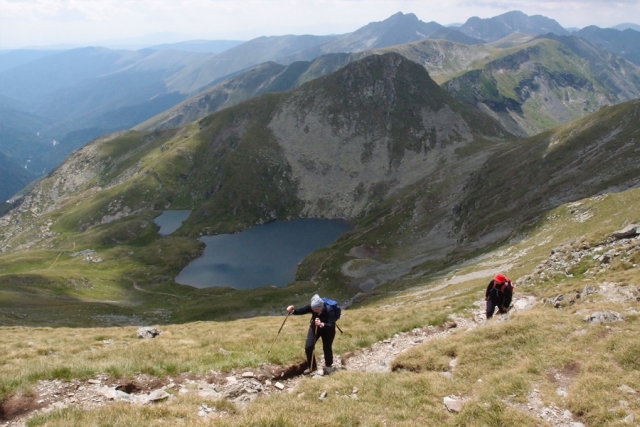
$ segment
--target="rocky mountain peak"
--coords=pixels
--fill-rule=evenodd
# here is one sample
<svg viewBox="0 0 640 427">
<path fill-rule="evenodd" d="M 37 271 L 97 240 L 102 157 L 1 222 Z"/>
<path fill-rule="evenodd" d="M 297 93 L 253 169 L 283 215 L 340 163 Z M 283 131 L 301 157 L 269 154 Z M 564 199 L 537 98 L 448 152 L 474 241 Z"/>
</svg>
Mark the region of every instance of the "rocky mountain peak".
<svg viewBox="0 0 640 427">
<path fill-rule="evenodd" d="M 556 21 L 540 15 L 529 16 L 520 11 L 512 11 L 501 15 L 486 19 L 482 19 L 476 16 L 468 19 L 459 29 L 463 33 L 489 42 L 497 40 L 515 32 L 519 32 L 534 35 L 550 33 L 565 35 L 569 33 Z"/>
<path fill-rule="evenodd" d="M 483 128 L 477 114 L 469 114 L 433 81 L 423 67 L 395 53 L 374 55 L 349 64 L 335 73 L 304 85 L 285 101 L 268 125 L 284 151 L 287 162 L 291 165 L 294 179 L 300 182 L 298 195 L 306 204 L 304 214 L 334 217 L 351 217 L 360 213 L 375 199 L 396 188 L 401 188 L 414 182 L 437 167 L 437 158 L 444 162 L 455 157 L 455 147 L 472 143 Z M 494 135 L 504 131 L 490 119 L 484 122 L 495 124 L 484 128 Z"/>
<path fill-rule="evenodd" d="M 399 12 L 383 21 L 370 23 L 349 35 L 346 35 L 344 39 L 335 41 L 342 47 L 348 47 L 352 51 L 361 51 L 363 48 L 368 49 L 390 46 L 420 40 L 445 27 L 435 22 L 426 23 L 418 19 L 413 13 L 405 14 Z"/>
<path fill-rule="evenodd" d="M 393 21 L 397 23 L 398 22 L 418 22 L 419 20 L 415 14 L 411 13 L 405 14 L 399 11 L 384 21 L 382 22 L 391 22 Z"/>
</svg>

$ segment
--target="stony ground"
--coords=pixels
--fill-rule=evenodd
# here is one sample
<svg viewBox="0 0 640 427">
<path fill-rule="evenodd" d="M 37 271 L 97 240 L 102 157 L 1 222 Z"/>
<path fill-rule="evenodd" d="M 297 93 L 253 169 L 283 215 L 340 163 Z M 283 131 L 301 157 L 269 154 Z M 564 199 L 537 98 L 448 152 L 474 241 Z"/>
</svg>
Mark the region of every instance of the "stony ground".
<svg viewBox="0 0 640 427">
<path fill-rule="evenodd" d="M 293 392 L 302 376 L 303 366 L 284 367 L 263 365 L 258 369 L 240 370 L 228 373 L 213 371 L 206 375 L 183 375 L 175 377 L 159 378 L 141 375 L 131 379 L 113 379 L 105 374 L 88 380 L 75 380 L 67 382 L 58 380 L 40 381 L 36 387 L 34 395 L 29 397 L 14 397 L 4 404 L 5 417 L 10 420 L 2 422 L 1 427 L 25 427 L 27 419 L 35 414 L 70 407 L 89 409 L 119 401 L 143 405 L 170 399 L 177 394 L 195 393 L 202 397 L 215 399 L 226 398 L 243 407 L 260 395 Z M 457 331 L 480 327 L 485 323 L 484 301 L 478 301 L 473 318 L 456 318 L 439 327 L 431 326 L 396 335 L 353 353 L 347 353 L 337 356 L 335 366 L 350 371 L 375 372 L 391 372 L 391 363 L 397 355 L 411 347 L 435 338 L 445 337 Z M 521 409 L 547 421 L 551 426 L 566 427 L 576 427 L 582 424 L 573 422 L 570 412 L 563 408 L 545 407 L 534 389 L 527 405 L 516 405 Z M 193 409 L 202 417 L 224 417 L 226 413 L 217 411 L 213 406 L 203 405 Z M 532 297 L 522 296 L 514 300 L 514 311 L 528 309 L 535 301 Z M 459 410 L 464 402 L 452 395 L 444 400 L 443 407 L 453 411 Z M 319 381 L 326 374 L 321 366 L 320 371 L 310 374 Z M 450 370 L 442 375 L 451 376 L 455 368 L 455 359 L 450 366 Z M 502 315 L 496 321 L 508 321 L 508 315 Z M 354 389 L 352 394 L 357 394 L 358 390 Z"/>
<path fill-rule="evenodd" d="M 234 402 L 240 409 L 257 397 L 266 394 L 294 392 L 303 374 L 305 365 L 284 366 L 263 365 L 258 368 L 226 372 L 212 371 L 207 374 L 158 378 L 142 375 L 129 379 L 115 379 L 102 375 L 86 380 L 61 381 L 55 380 L 39 381 L 32 396 L 13 396 L 0 405 L 0 427 L 25 427 L 27 419 L 37 413 L 44 413 L 68 407 L 91 409 L 117 401 L 122 401 L 143 405 L 170 399 L 176 395 L 193 393 L 205 398 L 217 399 L 224 398 Z M 568 275 L 572 265 L 588 258 L 599 260 L 597 266 L 586 272 L 587 276 L 606 272 L 614 258 L 625 261 L 640 248 L 640 235 L 634 233 L 630 236 L 616 236 L 598 245 L 588 247 L 567 245 L 554 249 L 550 257 L 536 268 L 532 275 L 523 277 L 516 285 L 516 295 L 509 314 L 494 317 L 495 321 L 508 321 L 513 312 L 529 309 L 537 303 L 550 304 L 557 308 L 572 304 L 595 292 L 610 300 L 620 303 L 630 302 L 627 314 L 638 314 L 634 307 L 640 299 L 640 290 L 634 285 L 622 285 L 594 280 L 594 286 L 586 286 L 582 292 L 571 295 L 560 294 L 552 299 L 538 301 L 525 291 L 537 280 L 546 276 L 563 272 Z M 430 326 L 395 335 L 358 351 L 337 356 L 334 365 L 339 370 L 370 372 L 391 372 L 391 363 L 398 354 L 414 346 L 435 338 L 442 338 L 454 333 L 480 327 L 486 323 L 483 300 L 478 300 L 470 318 L 456 317 L 438 327 Z M 526 412 L 554 427 L 583 427 L 582 423 L 574 421 L 572 413 L 566 408 L 545 406 L 539 395 L 538 388 L 533 388 L 526 403 L 504 402 Z M 619 321 L 624 316 L 614 312 L 587 313 L 581 310 L 577 313 L 586 316 L 585 320 L 596 322 Z M 572 372 L 553 372 L 559 396 L 565 396 Z M 457 396 L 446 396 L 443 401 L 443 409 L 456 412 L 464 407 L 464 399 Z M 194 409 L 199 416 L 212 418 L 227 416 L 212 405 L 203 405 Z M 457 363 L 454 358 L 444 376 L 453 377 Z M 323 368 L 311 376 L 320 381 L 327 374 Z M 622 385 L 620 394 L 635 394 L 639 392 Z M 625 422 L 632 425 L 635 421 L 631 415 Z M 358 390 L 354 389 L 352 394 L 357 396 Z"/>
</svg>

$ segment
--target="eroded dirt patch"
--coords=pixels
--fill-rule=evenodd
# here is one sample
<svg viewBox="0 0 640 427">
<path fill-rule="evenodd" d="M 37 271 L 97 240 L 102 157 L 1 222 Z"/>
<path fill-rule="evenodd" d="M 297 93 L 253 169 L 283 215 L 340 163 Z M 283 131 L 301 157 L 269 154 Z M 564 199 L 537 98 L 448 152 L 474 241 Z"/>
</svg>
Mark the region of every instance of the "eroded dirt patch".
<svg viewBox="0 0 640 427">
<path fill-rule="evenodd" d="M 1 402 L 0 403 L 0 421 L 10 421 L 22 415 L 27 414 L 42 407 L 42 405 L 38 403 L 35 396 L 30 396 L 17 395 L 8 397 Z"/>
</svg>

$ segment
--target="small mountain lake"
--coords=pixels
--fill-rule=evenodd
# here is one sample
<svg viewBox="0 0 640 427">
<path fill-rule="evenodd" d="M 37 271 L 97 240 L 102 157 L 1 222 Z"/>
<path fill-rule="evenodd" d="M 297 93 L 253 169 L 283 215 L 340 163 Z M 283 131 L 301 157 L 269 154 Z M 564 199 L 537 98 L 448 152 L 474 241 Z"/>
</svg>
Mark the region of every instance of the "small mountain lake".
<svg viewBox="0 0 640 427">
<path fill-rule="evenodd" d="M 337 220 L 309 219 L 297 219 L 289 221 L 277 221 L 253 227 L 241 233 L 206 236 L 199 238 L 206 246 L 203 256 L 195 260 L 182 270 L 175 280 L 179 284 L 188 285 L 199 288 L 218 286 L 239 289 L 253 289 L 263 286 L 271 285 L 282 287 L 294 280 L 298 263 L 315 250 L 327 246 L 333 242 L 342 234 L 354 228 L 345 221 Z"/>
<path fill-rule="evenodd" d="M 172 234 L 176 230 L 180 227 L 183 222 L 188 218 L 191 212 L 190 210 L 166 210 L 159 216 L 154 219 L 154 222 L 160 227 L 159 234 L 164 236 Z"/>
</svg>

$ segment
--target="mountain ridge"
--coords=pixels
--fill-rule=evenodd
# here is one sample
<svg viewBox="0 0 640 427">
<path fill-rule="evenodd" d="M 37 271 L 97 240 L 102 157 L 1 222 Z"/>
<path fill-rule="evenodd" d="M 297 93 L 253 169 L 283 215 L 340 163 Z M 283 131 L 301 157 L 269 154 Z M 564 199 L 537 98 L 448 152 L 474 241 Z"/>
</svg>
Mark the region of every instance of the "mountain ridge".
<svg viewBox="0 0 640 427">
<path fill-rule="evenodd" d="M 636 65 L 640 65 L 640 30 L 627 28 L 621 31 L 613 29 L 602 29 L 596 26 L 588 26 L 574 33 L 575 35 L 585 39 L 600 47 L 625 58 Z"/>
<path fill-rule="evenodd" d="M 554 33 L 560 35 L 568 35 L 569 33 L 554 20 L 540 15 L 529 16 L 520 11 L 512 11 L 490 18 L 483 19 L 476 17 L 469 18 L 463 25 L 459 27 L 460 31 L 470 36 L 478 38 L 488 42 L 496 41 L 514 32 L 520 32 L 535 35 L 549 33 Z"/>
<path fill-rule="evenodd" d="M 634 173 L 625 164 L 636 161 L 632 151 L 611 150 L 621 156 L 612 175 L 602 179 L 591 165 L 588 188 L 563 180 L 554 192 L 567 194 L 550 205 L 536 205 L 541 199 L 532 179 L 509 185 L 518 194 L 513 205 L 517 210 L 524 191 L 531 194 L 526 217 L 498 212 L 498 219 L 482 211 L 484 205 L 475 197 L 488 194 L 487 174 L 479 172 L 505 149 L 509 152 L 526 149 L 526 141 L 518 142 L 488 117 L 469 106 L 453 101 L 428 75 L 424 68 L 395 53 L 358 60 L 329 75 L 312 81 L 291 92 L 266 94 L 213 114 L 184 127 L 147 133 L 127 132 L 106 137 L 84 149 L 23 200 L 18 209 L 2 218 L 4 229 L 3 250 L 54 244 L 59 233 L 90 233 L 122 226 L 129 232 L 104 234 L 103 245 L 123 244 L 132 238 L 126 235 L 152 237 L 147 230 L 131 226 L 165 208 L 191 209 L 193 213 L 175 234 L 181 238 L 237 231 L 266 221 L 304 216 L 351 219 L 361 225 L 385 218 L 377 232 L 380 249 L 376 261 L 360 265 L 340 256 L 333 259 L 330 271 L 340 270 L 339 282 L 355 291 L 366 282 L 379 286 L 409 274 L 426 274 L 435 259 L 464 257 L 469 252 L 503 240 L 555 205 L 609 189 L 601 184 L 614 181 L 626 188 L 637 185 L 623 177 Z M 625 129 L 600 138 L 612 147 L 634 132 L 632 115 L 637 114 L 637 100 L 602 110 L 564 128 L 572 129 L 580 123 L 615 122 Z M 35 225 L 67 203 L 76 204 L 61 222 L 52 222 L 44 228 Z M 299 268 L 298 281 L 311 280 L 320 253 L 304 261 Z M 532 137 L 534 146 L 545 145 L 553 132 Z M 579 134 L 595 136 L 603 130 L 592 128 Z M 557 173 L 567 178 L 576 171 L 559 169 Z M 126 147 L 135 142 L 140 146 L 129 154 Z M 599 148 L 590 155 L 600 158 L 606 154 Z M 493 175 L 496 183 L 506 182 L 500 174 Z M 493 225 L 487 234 L 483 218 Z M 534 170 L 531 166 L 517 166 L 519 170 Z M 541 157 L 524 153 L 526 160 Z M 490 191 L 505 194 L 500 186 Z M 548 171 L 534 173 L 544 178 Z M 406 227 L 414 233 L 398 231 Z M 489 171 L 500 169 L 487 165 Z"/>
<path fill-rule="evenodd" d="M 478 106 L 500 120 L 507 129 L 519 135 L 532 135 L 593 112 L 604 106 L 635 98 L 640 95 L 640 67 L 592 45 L 582 39 L 570 36 L 544 35 L 524 44 L 518 49 L 506 50 L 502 56 L 486 63 L 483 68 L 464 74 L 445 83 L 444 87 L 457 98 Z"/>
<path fill-rule="evenodd" d="M 56 117 L 41 117 L 44 121 L 56 124 L 39 129 L 40 134 L 47 141 L 56 141 L 56 145 L 49 147 L 34 144 L 29 158 L 36 171 L 48 171 L 68 154 L 94 138 L 106 133 L 133 126 L 150 118 L 160 112 L 178 104 L 191 95 L 264 61 L 275 61 L 287 65 L 300 60 L 309 61 L 328 50 L 356 50 L 360 52 L 373 46 L 377 49 L 387 49 L 384 44 L 401 43 L 422 38 L 443 38 L 461 43 L 470 43 L 483 51 L 488 47 L 480 47 L 478 39 L 473 39 L 456 29 L 444 27 L 435 22 L 423 23 L 415 15 L 399 12 L 384 20 L 371 23 L 351 33 L 332 36 L 282 36 L 258 38 L 226 50 L 218 54 L 174 53 L 155 51 L 148 49 L 137 52 L 111 51 L 93 47 L 94 58 L 83 66 L 76 66 L 70 71 L 56 72 L 55 57 L 69 57 L 82 52 L 89 54 L 89 47 L 56 53 L 46 53 L 47 57 L 32 61 L 20 60 L 26 65 L 46 64 L 47 71 L 39 74 L 49 77 L 39 82 L 33 81 L 23 85 L 17 84 L 33 73 L 26 68 L 12 68 L 3 72 L 0 81 L 7 81 L 11 83 L 3 93 L 10 96 L 17 95 L 16 90 L 31 94 L 28 99 L 16 100 L 11 107 L 42 116 L 51 115 Z M 502 23 L 511 19 L 524 30 L 538 34 L 553 28 L 534 17 L 515 12 L 495 17 Z M 69 86 L 69 76 L 84 77 L 81 85 Z M 99 75 L 82 73 L 99 64 L 104 64 Z M 118 65 L 104 61 L 107 57 L 118 57 Z M 22 164 L 27 159 L 11 157 L 13 161 Z M 280 87 L 288 89 L 281 79 Z M 89 107 L 85 101 L 93 99 Z M 102 59 L 95 52 L 102 52 Z M 11 52 L 2 55 L 9 58 Z M 106 84 L 112 86 L 105 91 Z"/>
<path fill-rule="evenodd" d="M 521 135 L 532 135 L 596 110 L 602 106 L 638 97 L 640 70 L 634 65 L 577 37 L 547 34 L 536 38 L 526 37 L 523 42 L 501 42 L 505 47 L 473 47 L 448 41 L 427 39 L 407 44 L 352 54 L 321 56 L 310 62 L 296 62 L 284 68 L 269 67 L 276 74 L 262 73 L 267 67 L 258 67 L 236 76 L 184 101 L 180 106 L 166 111 L 134 128 L 144 130 L 182 125 L 203 115 L 234 104 L 248 97 L 274 90 L 290 90 L 319 75 L 310 73 L 310 68 L 322 70 L 321 75 L 333 71 L 349 62 L 371 54 L 395 52 L 423 65 L 429 72 L 430 76 L 460 100 L 479 107 L 496 118 L 512 132 Z M 547 47 L 549 40 L 554 40 L 560 44 Z M 276 86 L 269 82 L 276 78 L 280 83 Z M 260 84 L 256 79 L 259 75 L 263 79 Z M 537 48 L 540 52 L 531 54 Z"/>
<path fill-rule="evenodd" d="M 309 82 L 292 92 L 263 95 L 218 112 L 185 127 L 147 133 L 129 132 L 103 137 L 74 155 L 20 202 L 15 211 L 1 218 L 5 231 L 2 249 L 6 250 L 53 244 L 57 236 L 108 227 L 114 218 L 123 221 L 171 207 L 192 209 L 193 213 L 175 236 L 192 236 L 241 230 L 253 224 L 281 218 L 307 216 L 355 218 L 382 209 L 391 194 L 402 192 L 449 164 L 457 163 L 460 176 L 445 186 L 455 192 L 465 172 L 464 163 L 476 164 L 488 155 L 486 149 L 510 136 L 500 125 L 467 105 L 455 101 L 430 79 L 424 68 L 396 54 L 365 57 L 332 74 Z M 48 223 L 45 218 L 69 204 L 65 220 Z M 102 197 L 120 191 L 117 204 Z M 127 147 L 135 142 L 140 146 L 129 154 Z M 47 225 L 32 227 L 43 219 Z M 343 99 L 346 88 L 353 94 Z M 340 163 L 333 160 L 332 153 L 338 156 Z M 86 201 L 71 208 L 79 200 Z"/>
<path fill-rule="evenodd" d="M 379 49 L 373 55 L 335 54 L 312 62 L 266 63 L 223 82 L 199 99 L 198 112 L 221 107 L 218 111 L 162 129 L 117 131 L 100 137 L 72 152 L 61 164 L 14 199 L 0 221 L 0 417 L 5 423 L 58 427 L 120 423 L 145 427 L 167 424 L 247 426 L 337 425 L 398 425 L 564 427 L 630 425 L 640 414 L 640 341 L 640 173 L 640 98 L 622 101 L 621 92 L 636 90 L 635 65 L 578 37 L 544 34 L 533 39 L 513 37 L 488 45 L 465 46 L 438 39 Z M 181 270 L 205 252 L 201 236 L 237 232 L 266 222 L 306 217 L 347 218 L 355 228 L 298 263 L 295 280 L 283 287 L 264 286 L 250 291 L 216 286 L 202 289 L 174 283 Z M 286 306 L 304 307 L 315 293 L 341 301 L 341 332 L 333 342 L 337 370 L 304 376 L 304 340 L 310 317 L 287 315 Z M 508 132 L 495 111 L 532 111 L 524 100 L 543 95 L 565 107 L 578 104 L 579 117 L 524 138 Z M 511 310 L 487 320 L 485 297 L 490 280 L 502 272 L 516 285 Z M 190 209 L 190 217 L 173 233 L 161 236 L 155 220 L 164 210 Z M 468 81 L 474 90 L 455 98 L 443 86 Z M 33 134 L 40 118 L 24 115 L 26 126 L 13 128 Z M 123 106 L 119 112 L 133 120 L 140 111 Z M 544 113 L 553 101 L 533 106 Z M 321 368 L 323 360 L 319 346 L 314 351 Z M 11 123 L 11 114 L 3 114 L 0 124 Z M 137 339 L 150 329 L 156 338 Z"/>
</svg>

